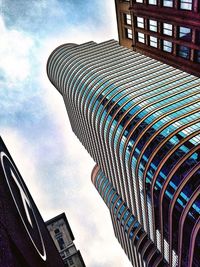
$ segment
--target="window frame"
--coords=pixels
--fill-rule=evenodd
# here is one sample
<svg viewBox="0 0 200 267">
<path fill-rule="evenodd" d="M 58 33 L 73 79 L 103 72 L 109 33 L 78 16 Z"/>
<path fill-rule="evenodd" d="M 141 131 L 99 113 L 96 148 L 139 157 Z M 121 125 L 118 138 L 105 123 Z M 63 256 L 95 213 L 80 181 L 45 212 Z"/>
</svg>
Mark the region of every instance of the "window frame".
<svg viewBox="0 0 200 267">
<path fill-rule="evenodd" d="M 190 42 L 192 41 L 192 29 L 188 27 L 183 26 L 179 26 L 178 29 L 178 37 L 181 41 L 182 40 Z M 185 38 L 184 37 L 188 34 L 190 34 L 190 39 L 188 40 Z M 190 31 L 191 32 L 186 32 L 185 34 L 184 29 L 189 29 Z"/>
<path fill-rule="evenodd" d="M 130 40 L 133 40 L 133 33 L 132 29 L 128 28 L 125 28 L 126 34 L 126 38 Z M 131 32 L 130 33 L 130 31 L 131 31 Z"/>
<path fill-rule="evenodd" d="M 162 5 L 163 7 L 172 8 L 174 7 L 174 1 L 172 0 L 163 0 L 162 3 Z M 171 5 L 167 5 L 163 4 L 166 2 L 167 3 L 168 2 L 173 4 Z"/>
<path fill-rule="evenodd" d="M 200 63 L 200 50 L 196 50 L 195 53 L 195 62 Z"/>
<path fill-rule="evenodd" d="M 124 15 L 125 23 L 126 25 L 130 25 L 131 27 L 132 23 L 132 19 L 130 14 L 125 13 Z M 130 16 L 130 17 L 129 18 L 129 16 Z"/>
<path fill-rule="evenodd" d="M 156 0 L 148 0 L 148 4 L 151 5 L 155 5 L 153 6 L 157 5 L 156 6 L 158 5 L 158 1 Z M 152 3 L 149 2 L 153 1 L 152 2 Z M 154 2 L 155 2 L 155 3 L 154 4 Z"/>
<path fill-rule="evenodd" d="M 163 51 L 168 53 L 172 53 L 173 49 L 173 43 L 171 41 L 163 40 L 162 41 L 162 49 Z M 166 49 L 164 49 L 168 47 L 171 48 L 171 51 L 169 51 Z M 170 42 L 171 46 L 167 45 L 168 42 L 169 44 Z"/>
<path fill-rule="evenodd" d="M 136 21 L 138 29 L 139 28 L 144 28 L 145 24 L 144 18 L 142 17 L 136 17 Z M 138 20 L 143 20 L 143 22 L 142 22 Z M 142 27 L 138 25 L 140 25 L 141 23 Z"/>
<path fill-rule="evenodd" d="M 154 48 L 158 48 L 158 38 L 154 36 L 151 36 L 150 34 L 149 39 L 149 45 Z M 153 39 L 155 40 L 157 41 L 153 41 Z M 156 44 L 156 46 L 154 45 L 152 44 Z"/>
<path fill-rule="evenodd" d="M 191 11 L 193 10 L 193 1 L 191 0 L 180 0 L 179 6 L 180 10 L 184 10 Z M 188 5 L 186 4 L 190 5 L 191 8 L 183 8 L 180 6 L 184 5 L 184 4 Z"/>
<path fill-rule="evenodd" d="M 162 27 L 162 31 L 163 35 L 169 36 L 173 36 L 173 24 L 163 22 Z M 164 27 L 166 26 L 171 26 L 171 29 Z M 169 32 L 170 32 L 170 34 L 166 33 Z"/>
<path fill-rule="evenodd" d="M 145 44 L 145 34 L 141 32 L 137 32 L 137 40 L 140 44 L 141 43 Z M 141 36 L 142 34 L 143 36 L 144 37 Z M 142 40 L 144 41 L 141 41 Z"/>
<path fill-rule="evenodd" d="M 158 30 L 158 21 L 157 20 L 149 19 L 148 27 L 150 31 L 155 32 L 159 31 Z"/>
<path fill-rule="evenodd" d="M 177 53 L 179 57 L 180 57 L 184 59 L 189 60 L 190 59 L 191 49 L 188 47 L 183 45 L 179 45 L 178 48 L 178 53 Z M 184 48 L 186 52 L 187 49 L 188 53 L 186 57 L 184 55 L 183 57 L 184 53 L 187 53 L 185 52 L 184 52 Z M 181 54 L 182 52 L 182 56 Z"/>
</svg>

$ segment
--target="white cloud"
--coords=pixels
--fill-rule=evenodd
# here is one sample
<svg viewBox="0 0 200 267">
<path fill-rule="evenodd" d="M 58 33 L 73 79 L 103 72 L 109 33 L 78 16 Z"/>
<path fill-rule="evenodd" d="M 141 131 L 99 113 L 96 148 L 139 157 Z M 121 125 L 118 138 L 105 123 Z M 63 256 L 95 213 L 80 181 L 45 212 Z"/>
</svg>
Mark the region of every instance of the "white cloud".
<svg viewBox="0 0 200 267">
<path fill-rule="evenodd" d="M 0 70 L 2 70 L 5 77 L 8 82 L 10 88 L 14 83 L 24 81 L 30 74 L 30 51 L 33 45 L 33 41 L 31 37 L 26 34 L 27 33 L 20 32 L 14 29 L 9 30 L 6 28 L 2 17 L 0 15 L 0 30 L 1 34 L 0 51 L 0 59 L 1 57 L 0 66 Z"/>
</svg>

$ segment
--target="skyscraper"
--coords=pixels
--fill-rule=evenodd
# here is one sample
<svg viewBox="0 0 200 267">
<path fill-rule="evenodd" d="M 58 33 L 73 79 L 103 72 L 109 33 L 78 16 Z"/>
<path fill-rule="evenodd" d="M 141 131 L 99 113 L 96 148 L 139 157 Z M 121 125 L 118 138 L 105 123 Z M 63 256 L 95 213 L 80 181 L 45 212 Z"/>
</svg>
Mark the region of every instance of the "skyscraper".
<svg viewBox="0 0 200 267">
<path fill-rule="evenodd" d="M 195 267 L 199 266 L 200 258 L 200 184 L 199 180 L 200 168 L 200 111 L 199 99 L 200 79 L 160 62 L 120 46 L 116 41 L 112 40 L 98 44 L 90 42 L 81 45 L 71 44 L 66 44 L 59 47 L 50 55 L 47 65 L 47 71 L 49 79 L 62 95 L 66 106 L 72 129 L 97 164 L 92 174 L 92 181 L 109 208 L 115 234 L 133 265 L 141 267 L 146 266 Z"/>
<path fill-rule="evenodd" d="M 118 26 L 119 42 L 122 45 L 166 63 L 179 68 L 192 74 L 194 74 L 200 77 L 200 0 L 119 0 L 115 0 Z"/>
<path fill-rule="evenodd" d="M 65 266 L 66 267 L 70 266 L 73 267 L 85 267 L 85 265 L 81 255 L 80 251 L 76 249 L 76 247 L 73 241 L 75 239 L 70 226 L 66 217 L 65 213 L 62 213 L 51 219 L 46 222 L 47 228 L 64 262 Z"/>
</svg>

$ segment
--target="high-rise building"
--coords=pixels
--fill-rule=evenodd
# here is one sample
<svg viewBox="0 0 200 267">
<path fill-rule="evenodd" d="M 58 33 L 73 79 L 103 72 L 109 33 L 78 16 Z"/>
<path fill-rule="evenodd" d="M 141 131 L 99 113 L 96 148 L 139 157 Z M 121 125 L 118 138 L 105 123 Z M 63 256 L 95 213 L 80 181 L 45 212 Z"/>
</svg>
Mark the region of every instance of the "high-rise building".
<svg viewBox="0 0 200 267">
<path fill-rule="evenodd" d="M 52 240 L 44 222 L 30 194 L 28 189 L 4 143 L 0 137 L 0 267 L 64 267 L 62 260 Z"/>
<path fill-rule="evenodd" d="M 81 45 L 69 44 L 62 45 L 53 51 L 48 60 L 47 67 L 48 78 L 62 95 L 67 109 L 72 129 L 97 164 L 92 174 L 92 181 L 109 208 L 115 234 L 120 243 L 133 265 L 139 267 L 149 266 L 194 267 L 199 266 L 200 260 L 200 161 L 200 79 L 175 68 L 121 46 L 116 41 L 112 40 L 98 44 L 94 42 L 89 42 Z"/>
<path fill-rule="evenodd" d="M 200 77 L 200 0 L 119 0 L 115 0 L 118 28 L 119 40 L 120 44 L 158 60 L 179 68 L 185 71 Z"/>
<path fill-rule="evenodd" d="M 63 213 L 47 221 L 46 224 L 52 238 L 64 262 L 65 266 L 66 267 L 70 266 L 71 267 L 85 267 L 85 265 L 83 259 L 79 250 L 77 250 L 75 245 L 73 241 L 75 239 L 67 219 L 65 213 Z"/>
</svg>

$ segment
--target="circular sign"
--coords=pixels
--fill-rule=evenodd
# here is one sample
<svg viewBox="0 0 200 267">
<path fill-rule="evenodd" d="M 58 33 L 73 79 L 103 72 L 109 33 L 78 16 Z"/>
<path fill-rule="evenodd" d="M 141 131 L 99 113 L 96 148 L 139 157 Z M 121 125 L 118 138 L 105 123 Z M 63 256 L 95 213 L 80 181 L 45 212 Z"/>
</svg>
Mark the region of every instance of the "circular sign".
<svg viewBox="0 0 200 267">
<path fill-rule="evenodd" d="M 6 179 L 10 192 L 22 222 L 31 241 L 34 247 L 41 258 L 45 261 L 46 261 L 46 252 L 43 239 L 39 227 L 34 211 L 33 206 L 31 203 L 30 193 L 25 189 L 24 183 L 17 170 L 14 166 L 10 158 L 3 152 L 1 152 L 1 162 Z"/>
</svg>

